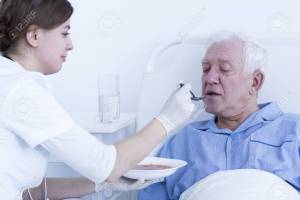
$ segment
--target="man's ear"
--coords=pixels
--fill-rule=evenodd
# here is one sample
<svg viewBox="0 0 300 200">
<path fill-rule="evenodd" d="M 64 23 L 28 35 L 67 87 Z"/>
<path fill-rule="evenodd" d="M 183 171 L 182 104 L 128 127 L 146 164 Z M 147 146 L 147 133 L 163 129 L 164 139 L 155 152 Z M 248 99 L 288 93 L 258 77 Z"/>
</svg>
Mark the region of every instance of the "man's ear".
<svg viewBox="0 0 300 200">
<path fill-rule="evenodd" d="M 28 29 L 28 31 L 26 33 L 25 38 L 27 43 L 32 47 L 37 47 L 39 44 L 39 40 L 41 37 L 42 33 L 41 29 L 37 28 L 39 27 L 35 25 L 31 25 Z"/>
<path fill-rule="evenodd" d="M 255 70 L 252 75 L 252 81 L 253 79 L 251 87 L 252 94 L 254 92 L 256 95 L 258 91 L 259 91 L 263 84 L 265 77 L 265 75 L 263 71 L 259 69 L 257 70 Z"/>
</svg>

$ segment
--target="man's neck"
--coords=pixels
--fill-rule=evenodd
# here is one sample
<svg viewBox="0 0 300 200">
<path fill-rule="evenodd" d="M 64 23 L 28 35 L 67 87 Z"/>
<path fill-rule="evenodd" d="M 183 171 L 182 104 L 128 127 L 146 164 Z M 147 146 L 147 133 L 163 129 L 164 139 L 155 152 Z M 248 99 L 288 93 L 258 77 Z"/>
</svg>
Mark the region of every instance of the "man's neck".
<svg viewBox="0 0 300 200">
<path fill-rule="evenodd" d="M 218 128 L 227 128 L 233 131 L 238 128 L 243 121 L 251 114 L 259 109 L 257 104 L 256 103 L 252 105 L 249 105 L 243 108 L 240 113 L 237 114 L 229 117 L 219 116 L 217 116 L 217 124 Z"/>
</svg>

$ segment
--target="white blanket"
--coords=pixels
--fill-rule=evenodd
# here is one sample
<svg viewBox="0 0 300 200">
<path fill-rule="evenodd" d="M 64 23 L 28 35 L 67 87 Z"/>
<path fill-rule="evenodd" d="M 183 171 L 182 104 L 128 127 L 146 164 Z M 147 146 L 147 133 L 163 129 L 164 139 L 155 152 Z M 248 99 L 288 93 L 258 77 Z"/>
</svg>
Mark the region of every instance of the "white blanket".
<svg viewBox="0 0 300 200">
<path fill-rule="evenodd" d="M 192 186 L 182 194 L 180 200 L 300 200 L 300 196 L 297 190 L 295 189 L 283 180 L 277 176 L 271 173 L 259 170 L 251 169 L 239 169 L 237 170 L 232 170 L 220 171 L 210 175 L 206 177 Z"/>
</svg>

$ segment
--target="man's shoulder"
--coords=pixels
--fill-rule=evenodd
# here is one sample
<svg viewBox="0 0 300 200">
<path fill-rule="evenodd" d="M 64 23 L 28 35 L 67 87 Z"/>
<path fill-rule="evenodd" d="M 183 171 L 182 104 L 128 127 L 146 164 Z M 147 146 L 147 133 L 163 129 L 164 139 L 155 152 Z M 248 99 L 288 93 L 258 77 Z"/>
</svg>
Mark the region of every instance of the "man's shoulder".
<svg viewBox="0 0 300 200">
<path fill-rule="evenodd" d="M 205 131 L 210 127 L 211 121 L 212 120 L 206 120 L 202 121 L 197 121 L 191 122 L 186 125 L 181 129 L 173 136 L 172 135 L 173 140 L 180 140 L 184 138 L 192 138 L 204 131 Z"/>
<path fill-rule="evenodd" d="M 211 122 L 213 119 L 207 119 L 209 120 L 196 121 L 189 123 L 187 126 L 198 129 L 205 129 L 210 126 Z"/>
<path fill-rule="evenodd" d="M 209 120 L 205 121 L 198 121 L 189 123 L 182 128 L 174 135 L 167 139 L 163 145 L 159 155 L 163 157 L 179 158 L 183 158 L 187 153 L 191 149 L 188 147 L 194 147 L 192 146 L 198 145 L 198 143 L 201 132 L 206 131 L 202 128 L 206 127 Z"/>
</svg>

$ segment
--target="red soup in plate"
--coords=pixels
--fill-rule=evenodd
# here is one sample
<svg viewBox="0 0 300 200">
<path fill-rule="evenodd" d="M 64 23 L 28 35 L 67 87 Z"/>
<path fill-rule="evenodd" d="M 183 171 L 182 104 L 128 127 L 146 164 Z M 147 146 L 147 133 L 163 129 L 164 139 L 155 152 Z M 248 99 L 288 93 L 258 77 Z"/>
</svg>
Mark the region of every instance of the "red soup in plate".
<svg viewBox="0 0 300 200">
<path fill-rule="evenodd" d="M 160 170 L 172 168 L 173 167 L 165 165 L 153 164 L 140 164 L 136 166 L 132 169 L 137 170 Z"/>
</svg>

